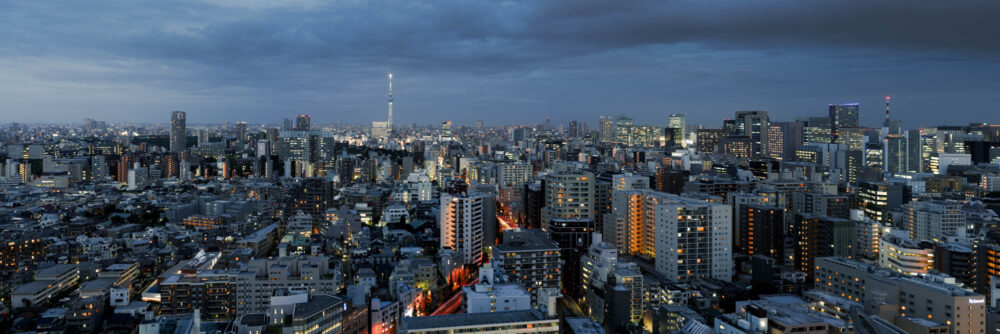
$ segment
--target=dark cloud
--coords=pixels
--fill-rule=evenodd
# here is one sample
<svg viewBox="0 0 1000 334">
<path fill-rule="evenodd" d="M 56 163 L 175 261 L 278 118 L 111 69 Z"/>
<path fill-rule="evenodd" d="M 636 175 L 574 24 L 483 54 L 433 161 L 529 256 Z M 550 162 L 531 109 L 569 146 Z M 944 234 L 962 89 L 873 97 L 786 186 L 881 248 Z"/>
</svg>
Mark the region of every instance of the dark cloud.
<svg viewBox="0 0 1000 334">
<path fill-rule="evenodd" d="M 970 108 L 991 108 L 989 91 L 995 91 L 1000 45 L 993 35 L 1000 30 L 1000 2 L 992 1 L 717 1 L 375 1 L 294 2 L 252 1 L 201 1 L 137 3 L 124 1 L 81 2 L 65 1 L 0 2 L 0 75 L 31 83 L 1 83 L 0 110 L 5 113 L 37 108 L 65 109 L 70 106 L 85 106 L 97 116 L 160 120 L 162 111 L 186 107 L 212 109 L 206 122 L 242 116 L 274 122 L 274 108 L 317 113 L 339 110 L 318 120 L 368 121 L 375 118 L 357 112 L 380 112 L 385 72 L 400 73 L 400 110 L 406 122 L 430 123 L 441 118 L 483 118 L 497 121 L 531 123 L 542 113 L 562 118 L 624 112 L 657 122 L 666 112 L 688 110 L 694 120 L 714 120 L 749 105 L 776 109 L 779 115 L 797 116 L 807 104 L 843 99 L 861 100 L 891 93 L 940 97 L 915 106 L 920 121 L 929 121 L 935 107 L 948 105 L 948 98 L 962 97 Z"/>
</svg>

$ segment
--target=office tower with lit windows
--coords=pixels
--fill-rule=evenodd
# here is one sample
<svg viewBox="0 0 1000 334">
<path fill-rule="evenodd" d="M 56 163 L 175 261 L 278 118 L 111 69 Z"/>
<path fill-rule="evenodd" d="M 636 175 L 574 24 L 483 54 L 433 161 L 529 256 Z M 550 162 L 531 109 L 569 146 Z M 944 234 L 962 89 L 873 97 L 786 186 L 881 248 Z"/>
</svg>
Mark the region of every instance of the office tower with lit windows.
<svg viewBox="0 0 1000 334">
<path fill-rule="evenodd" d="M 751 137 L 745 136 L 725 136 L 720 138 L 718 146 L 721 153 L 738 158 L 742 158 L 746 159 L 754 157 L 757 152 L 759 152 L 758 144 Z"/>
<path fill-rule="evenodd" d="M 613 124 L 614 126 L 614 142 L 618 144 L 622 144 L 629 145 L 630 139 L 632 136 L 632 129 L 634 125 L 632 118 L 623 115 L 619 115 L 615 117 Z"/>
<path fill-rule="evenodd" d="M 890 210 L 894 210 L 911 201 L 912 195 L 912 191 L 910 187 L 901 183 L 879 182 L 860 182 L 858 186 L 859 205 L 864 212 L 865 216 L 884 224 L 890 223 L 888 216 Z"/>
<path fill-rule="evenodd" d="M 753 143 L 752 156 L 756 157 L 761 155 L 762 151 L 767 149 L 763 146 L 767 139 L 767 132 L 769 128 L 769 117 L 767 111 L 736 111 L 735 116 L 737 131 L 739 135 L 749 137 L 751 142 Z"/>
<path fill-rule="evenodd" d="M 819 257 L 836 256 L 849 257 L 853 255 L 852 249 L 855 236 L 854 223 L 848 219 L 817 215 L 799 213 L 794 215 L 789 231 L 793 240 L 793 268 L 806 273 L 808 280 L 812 280 L 814 269 L 814 260 Z"/>
<path fill-rule="evenodd" d="M 176 153 L 180 153 L 185 150 L 187 145 L 186 130 L 186 113 L 182 111 L 172 111 L 171 116 L 169 145 L 170 152 Z"/>
<path fill-rule="evenodd" d="M 470 193 L 452 194 L 442 193 L 440 201 L 440 216 L 439 220 L 440 232 L 440 248 L 455 251 L 464 264 L 480 265 L 483 261 L 483 252 L 485 247 L 493 244 L 497 227 L 493 196 L 485 193 Z"/>
<path fill-rule="evenodd" d="M 600 142 L 607 143 L 614 142 L 615 138 L 614 125 L 614 119 L 609 116 L 601 116 L 599 120 L 599 138 Z"/>
<path fill-rule="evenodd" d="M 668 124 L 667 128 L 674 129 L 674 141 L 678 143 L 682 147 L 687 147 L 686 141 L 687 137 L 686 126 L 686 117 L 684 114 L 674 113 L 668 116 Z"/>
<path fill-rule="evenodd" d="M 247 143 L 248 132 L 248 122 L 236 122 L 236 143 L 235 143 L 237 151 L 242 151 Z"/>
<path fill-rule="evenodd" d="M 941 153 L 938 146 L 938 139 L 936 129 L 933 131 L 929 129 L 921 129 L 920 138 L 921 171 L 922 172 L 930 172 L 930 167 L 929 167 L 932 156 L 936 155 L 937 153 Z"/>
<path fill-rule="evenodd" d="M 803 143 L 827 143 L 831 142 L 832 133 L 830 117 L 810 117 L 803 120 Z"/>
<path fill-rule="evenodd" d="M 837 142 L 842 128 L 855 128 L 859 126 L 859 104 L 855 103 L 851 103 L 849 104 L 829 104 L 829 116 L 831 127 L 831 142 Z"/>
<path fill-rule="evenodd" d="M 717 151 L 721 138 L 725 136 L 726 130 L 722 129 L 698 129 L 696 132 L 696 141 L 695 146 L 698 151 L 706 153 L 713 153 Z"/>
<path fill-rule="evenodd" d="M 769 126 L 766 144 L 766 156 L 775 159 L 785 161 L 790 161 L 794 159 L 794 150 L 802 144 L 802 122 L 772 122 Z"/>
<path fill-rule="evenodd" d="M 866 128 L 852 127 L 854 128 L 839 128 L 837 139 L 833 142 L 846 145 L 848 150 L 857 150 L 861 151 L 864 150 Z"/>
<path fill-rule="evenodd" d="M 293 130 L 298 131 L 311 131 L 311 119 L 310 115 L 305 114 L 301 114 L 296 117 L 295 124 Z"/>
</svg>

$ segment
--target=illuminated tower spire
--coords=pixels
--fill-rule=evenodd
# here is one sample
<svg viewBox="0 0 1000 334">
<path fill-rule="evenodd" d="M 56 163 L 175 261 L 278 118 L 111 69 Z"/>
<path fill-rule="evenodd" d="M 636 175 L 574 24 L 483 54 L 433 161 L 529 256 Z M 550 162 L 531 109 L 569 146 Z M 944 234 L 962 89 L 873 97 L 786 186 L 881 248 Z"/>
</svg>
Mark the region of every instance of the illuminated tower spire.
<svg viewBox="0 0 1000 334">
<path fill-rule="evenodd" d="M 388 116 L 386 126 L 390 132 L 393 128 L 393 109 L 392 86 L 392 76 L 391 72 L 388 76 L 389 80 L 389 85 L 388 108 Z"/>
<path fill-rule="evenodd" d="M 886 96 L 885 98 L 886 104 L 886 112 L 884 124 L 884 127 L 888 128 L 889 126 L 889 121 L 890 101 L 891 97 L 890 96 Z"/>
</svg>

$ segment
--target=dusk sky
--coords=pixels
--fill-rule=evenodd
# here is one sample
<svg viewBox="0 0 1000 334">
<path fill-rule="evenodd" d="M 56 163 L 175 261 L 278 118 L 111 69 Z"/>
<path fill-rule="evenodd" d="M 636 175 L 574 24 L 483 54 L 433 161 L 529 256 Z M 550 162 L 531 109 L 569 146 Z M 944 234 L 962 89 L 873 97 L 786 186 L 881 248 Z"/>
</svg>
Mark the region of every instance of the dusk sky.
<svg viewBox="0 0 1000 334">
<path fill-rule="evenodd" d="M 276 123 L 301 113 L 311 114 L 314 123 L 368 123 L 385 118 L 387 74 L 393 72 L 396 124 L 433 124 L 447 119 L 465 125 L 481 119 L 488 124 L 538 124 L 548 117 L 561 124 L 573 119 L 595 126 L 600 115 L 626 114 L 641 124 L 665 125 L 668 113 L 686 113 L 690 122 L 715 127 L 736 110 L 769 110 L 774 121 L 826 115 L 827 103 L 861 102 L 862 125 L 876 126 L 884 115 L 883 96 L 893 96 L 893 116 L 907 126 L 1000 122 L 1000 41 L 1000 1 L 766 1 L 270 1 L 248 0 L 200 1 L 0 1 L 0 122 L 77 122 L 86 117 L 113 122 L 168 122 L 170 110 L 186 110 L 189 123 L 240 121 Z"/>
</svg>

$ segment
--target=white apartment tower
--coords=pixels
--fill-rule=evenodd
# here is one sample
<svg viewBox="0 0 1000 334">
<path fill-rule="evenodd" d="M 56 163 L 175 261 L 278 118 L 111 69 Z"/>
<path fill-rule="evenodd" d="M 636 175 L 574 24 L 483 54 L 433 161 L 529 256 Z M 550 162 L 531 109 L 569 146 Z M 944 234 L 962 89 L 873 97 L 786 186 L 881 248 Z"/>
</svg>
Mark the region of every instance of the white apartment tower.
<svg viewBox="0 0 1000 334">
<path fill-rule="evenodd" d="M 489 222 L 494 220 L 487 219 L 486 215 L 491 211 L 492 204 L 486 202 L 494 200 L 490 194 L 466 193 L 468 194 L 442 194 L 440 200 L 440 216 L 439 220 L 440 232 L 440 248 L 454 250 L 466 264 L 480 265 L 483 260 L 483 248 L 488 244 L 492 245 L 492 240 L 487 242 L 488 235 L 493 235 L 489 230 L 494 227 Z"/>
</svg>

